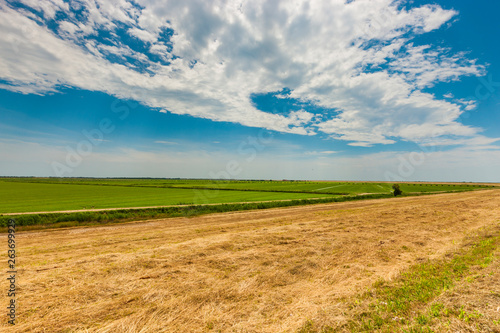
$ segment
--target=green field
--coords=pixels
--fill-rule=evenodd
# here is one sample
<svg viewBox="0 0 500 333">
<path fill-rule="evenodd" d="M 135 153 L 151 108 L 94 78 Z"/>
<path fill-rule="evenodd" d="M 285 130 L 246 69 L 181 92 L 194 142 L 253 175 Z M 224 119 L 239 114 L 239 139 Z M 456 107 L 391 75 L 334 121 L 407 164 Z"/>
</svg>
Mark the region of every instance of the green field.
<svg viewBox="0 0 500 333">
<path fill-rule="evenodd" d="M 45 211 L 74 210 L 86 209 L 139 207 L 169 205 L 242 202 L 297 199 L 316 198 L 329 196 L 324 194 L 292 193 L 245 191 L 225 191 L 145 187 L 112 186 L 61 184 L 11 182 L 0 181 L 0 213 L 32 212 Z"/>
<path fill-rule="evenodd" d="M 205 187 L 210 188 L 246 190 L 269 191 L 301 192 L 340 194 L 380 193 L 390 193 L 392 190 L 392 184 L 384 183 L 360 183 L 338 182 L 275 182 L 223 182 L 201 183 L 173 184 L 172 187 Z M 433 184 L 416 184 L 401 184 L 401 188 L 403 192 L 412 193 L 451 191 L 464 191 L 483 187 L 478 185 Z"/>
<path fill-rule="evenodd" d="M 193 179 L 105 179 L 83 178 L 0 178 L 0 213 L 7 213 L 110 208 L 146 207 L 168 205 L 246 202 L 260 201 L 322 198 L 343 195 L 354 195 L 370 193 L 377 194 L 390 194 L 392 184 L 384 183 L 287 181 L 220 181 Z M 412 184 L 400 184 L 404 194 L 411 194 L 482 189 L 490 186 L 470 184 L 437 184 L 416 183 Z"/>
</svg>

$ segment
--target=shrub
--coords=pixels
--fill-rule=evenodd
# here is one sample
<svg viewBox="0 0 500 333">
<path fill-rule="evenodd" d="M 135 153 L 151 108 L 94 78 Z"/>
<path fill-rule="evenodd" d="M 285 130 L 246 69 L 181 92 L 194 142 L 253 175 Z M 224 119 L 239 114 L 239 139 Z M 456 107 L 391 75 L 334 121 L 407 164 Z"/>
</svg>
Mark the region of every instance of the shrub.
<svg viewBox="0 0 500 333">
<path fill-rule="evenodd" d="M 402 194 L 402 190 L 400 188 L 399 184 L 394 184 L 392 187 L 394 191 L 393 190 L 394 196 L 402 195 L 400 194 Z"/>
</svg>

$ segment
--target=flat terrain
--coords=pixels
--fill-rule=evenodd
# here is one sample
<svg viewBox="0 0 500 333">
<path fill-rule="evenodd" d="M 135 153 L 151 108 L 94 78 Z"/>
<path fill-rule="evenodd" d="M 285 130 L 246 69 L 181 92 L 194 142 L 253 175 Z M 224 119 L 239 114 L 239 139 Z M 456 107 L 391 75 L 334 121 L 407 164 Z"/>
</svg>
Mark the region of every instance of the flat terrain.
<svg viewBox="0 0 500 333">
<path fill-rule="evenodd" d="M 190 204 L 264 201 L 269 200 L 283 200 L 327 197 L 327 194 L 299 193 L 249 191 L 233 191 L 199 190 L 179 188 L 170 188 L 118 186 L 87 185 L 40 183 L 6 182 L 0 181 L 0 213 L 36 212 L 43 211 L 78 210 L 86 209 L 144 207 Z"/>
<path fill-rule="evenodd" d="M 393 184 L 368 182 L 323 182 L 301 181 L 231 181 L 192 179 L 118 179 L 70 178 L 0 178 L 0 214 L 4 213 L 37 212 L 118 208 L 147 207 L 159 206 L 226 203 L 285 200 L 335 197 L 341 195 L 378 194 L 391 194 Z M 438 193 L 448 191 L 465 191 L 489 188 L 492 185 L 470 184 L 405 183 L 400 186 L 405 194 Z"/>
<path fill-rule="evenodd" d="M 500 190 L 486 190 L 418 197 L 370 200 L 219 214 L 96 227 L 18 233 L 16 238 L 18 255 L 18 323 L 15 330 L 2 323 L 1 330 L 7 332 L 297 332 L 311 323 L 341 328 L 350 318 L 350 301 L 381 279 L 390 282 L 415 263 L 442 258 L 465 245 L 469 236 L 485 230 L 500 231 Z M 492 333 L 499 330 L 500 311 L 490 304 L 500 304 L 498 259 L 486 269 L 485 278 L 462 281 L 459 297 L 452 293 L 440 295 L 444 303 L 464 302 L 468 310 L 482 310 L 482 319 Z M 453 318 L 447 326 L 434 326 L 439 332 L 474 331 L 475 319 L 468 321 Z M 1 292 L 0 303 L 7 304 L 6 292 Z M 0 289 L 7 290 L 6 280 L 1 278 Z M 6 244 L 6 235 L 0 235 L 0 242 Z"/>
</svg>

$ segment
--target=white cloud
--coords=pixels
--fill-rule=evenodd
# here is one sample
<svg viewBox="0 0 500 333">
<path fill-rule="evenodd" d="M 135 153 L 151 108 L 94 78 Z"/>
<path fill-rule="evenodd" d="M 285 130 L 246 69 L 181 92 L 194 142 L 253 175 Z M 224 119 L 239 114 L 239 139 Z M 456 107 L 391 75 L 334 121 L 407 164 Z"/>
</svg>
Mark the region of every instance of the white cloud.
<svg viewBox="0 0 500 333">
<path fill-rule="evenodd" d="M 474 110 L 477 106 L 477 100 L 463 99 L 456 99 L 455 102 L 463 105 L 465 111 L 469 111 Z"/>
<path fill-rule="evenodd" d="M 449 50 L 439 48 L 431 49 L 431 45 L 415 46 L 411 44 L 407 47 L 407 56 L 396 59 L 390 63 L 391 68 L 399 72 L 406 74 L 406 79 L 413 83 L 418 88 L 432 87 L 436 82 L 444 82 L 455 81 L 464 76 L 469 75 L 477 75 L 484 74 L 484 68 L 481 66 L 477 66 L 473 60 L 466 60 L 465 54 L 448 55 Z"/>
<path fill-rule="evenodd" d="M 307 151 L 303 153 L 306 156 L 322 156 L 334 154 L 339 153 L 336 151 Z"/>
<path fill-rule="evenodd" d="M 151 33 L 146 30 L 144 30 L 136 28 L 132 28 L 128 30 L 128 32 L 130 35 L 142 40 L 143 41 L 153 43 L 157 40 L 157 36 L 154 35 L 156 34 Z"/>
<path fill-rule="evenodd" d="M 440 138 L 436 140 L 430 140 L 427 142 L 424 141 L 419 144 L 424 147 L 431 146 L 429 147 L 438 146 L 464 146 L 468 149 L 490 149 L 497 150 L 500 148 L 497 146 L 492 146 L 493 143 L 500 141 L 500 138 L 488 138 L 481 135 L 471 138 Z"/>
<path fill-rule="evenodd" d="M 413 45 L 410 37 L 437 29 L 457 15 L 456 11 L 444 9 L 436 5 L 426 5 L 407 10 L 399 8 L 399 1 L 387 0 L 374 1 L 358 0 L 346 4 L 344 0 L 326 1 L 264 1 L 238 2 L 190 0 L 180 1 L 139 0 L 140 8 L 125 0 L 89 0 L 67 3 L 60 1 L 23 1 L 28 5 L 43 11 L 45 18 L 52 18 L 58 10 L 66 13 L 68 19 L 59 26 L 59 36 L 33 21 L 33 15 L 23 11 L 16 11 L 0 0 L 0 78 L 11 84 L 0 83 L 0 88 L 26 93 L 42 94 L 57 91 L 60 86 L 71 86 L 94 91 L 100 91 L 122 98 L 133 98 L 148 106 L 176 113 L 302 135 L 327 134 L 356 146 L 371 146 L 375 144 L 391 144 L 400 139 L 418 142 L 426 138 L 452 135 L 471 138 L 478 135 L 479 129 L 462 125 L 457 120 L 461 113 L 474 107 L 457 101 L 440 100 L 420 89 L 442 82 L 457 80 L 466 75 L 479 75 L 485 69 L 462 53 L 452 54 L 449 49 Z M 292 89 L 290 97 L 338 111 L 335 115 L 326 113 L 321 121 L 306 109 L 285 115 L 273 114 L 257 110 L 250 100 L 250 94 L 278 91 L 286 87 Z M 143 41 L 161 61 L 155 60 L 119 41 L 117 26 L 128 26 L 126 33 Z M 105 30 L 116 43 L 109 45 L 88 37 Z M 83 22 L 77 20 L 71 9 L 84 7 L 88 19 Z M 166 28 L 175 32 L 169 43 L 161 36 Z M 386 64 L 386 69 L 367 70 Z M 148 67 L 146 72 L 137 69 L 142 66 Z M 110 61 L 113 56 L 123 61 Z"/>
<path fill-rule="evenodd" d="M 178 143 L 176 142 L 168 141 L 164 141 L 160 140 L 158 141 L 154 141 L 154 142 L 159 144 L 174 145 L 178 145 Z"/>
</svg>

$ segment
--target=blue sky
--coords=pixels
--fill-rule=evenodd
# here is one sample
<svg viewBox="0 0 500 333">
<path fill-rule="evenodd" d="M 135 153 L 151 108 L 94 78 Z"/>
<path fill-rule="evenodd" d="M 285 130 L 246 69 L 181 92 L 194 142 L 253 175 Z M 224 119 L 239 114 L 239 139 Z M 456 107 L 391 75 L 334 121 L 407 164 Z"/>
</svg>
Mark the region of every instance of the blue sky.
<svg viewBox="0 0 500 333">
<path fill-rule="evenodd" d="M 498 63 L 500 22 L 496 19 L 500 4 L 488 1 L 393 1 L 389 0 L 245 1 L 162 1 L 154 0 L 0 1 L 0 176 L 191 177 L 197 178 L 371 180 L 499 181 L 500 153 L 500 68 Z"/>
</svg>

